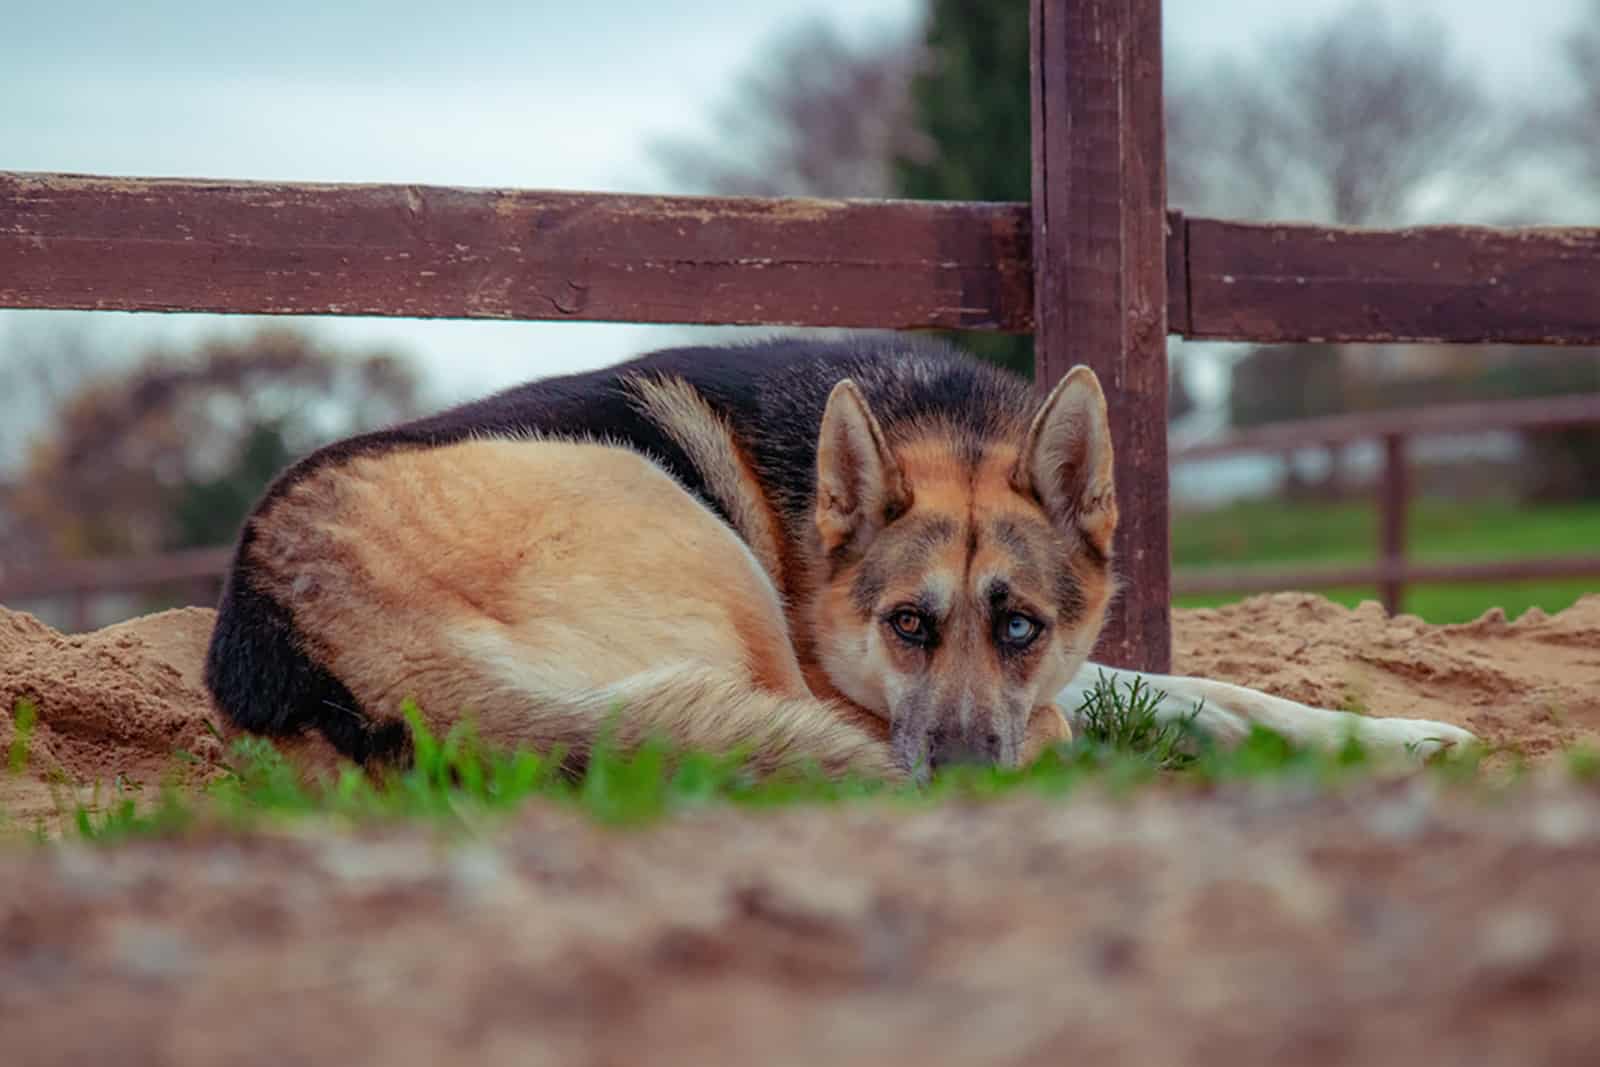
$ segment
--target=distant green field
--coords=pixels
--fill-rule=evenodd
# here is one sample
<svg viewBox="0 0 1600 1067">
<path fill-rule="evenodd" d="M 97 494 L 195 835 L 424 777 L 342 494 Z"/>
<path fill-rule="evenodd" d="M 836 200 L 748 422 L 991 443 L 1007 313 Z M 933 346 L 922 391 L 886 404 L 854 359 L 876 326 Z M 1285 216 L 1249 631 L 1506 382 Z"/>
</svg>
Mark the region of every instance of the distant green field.
<svg viewBox="0 0 1600 1067">
<path fill-rule="evenodd" d="M 1173 518 L 1173 558 L 1175 567 L 1354 563 L 1374 559 L 1378 534 L 1376 509 L 1367 503 L 1291 504 L 1279 501 L 1249 501 L 1213 511 L 1181 513 Z M 1504 559 L 1600 552 L 1600 502 L 1532 507 L 1500 502 L 1425 500 L 1414 503 L 1411 511 L 1408 548 L 1412 559 L 1433 562 Z M 1493 584 L 1408 586 L 1402 609 L 1436 623 L 1467 621 L 1496 606 L 1515 617 L 1534 605 L 1552 613 L 1565 608 L 1586 592 L 1600 592 L 1600 577 Z M 1377 596 L 1373 586 L 1312 590 L 1349 606 Z M 1235 595 L 1178 597 L 1176 604 L 1185 607 L 1213 606 L 1241 599 Z"/>
</svg>

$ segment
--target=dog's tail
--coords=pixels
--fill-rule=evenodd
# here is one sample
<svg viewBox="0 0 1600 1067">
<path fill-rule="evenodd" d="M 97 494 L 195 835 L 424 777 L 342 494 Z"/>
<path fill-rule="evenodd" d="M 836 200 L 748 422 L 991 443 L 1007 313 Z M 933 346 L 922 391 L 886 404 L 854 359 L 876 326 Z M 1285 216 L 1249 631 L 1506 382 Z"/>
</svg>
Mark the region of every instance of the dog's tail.
<svg viewBox="0 0 1600 1067">
<path fill-rule="evenodd" d="M 654 738 L 677 750 L 716 753 L 744 753 L 749 769 L 760 776 L 810 766 L 833 778 L 853 776 L 892 780 L 903 777 L 891 757 L 888 746 L 848 720 L 840 708 L 808 696 L 787 696 L 757 687 L 745 676 L 713 667 L 684 664 L 658 666 L 606 685 L 588 686 L 517 669 L 515 680 L 500 678 L 495 695 L 477 715 L 482 736 L 496 744 L 547 751 L 561 745 L 575 767 L 584 765 L 598 742 L 627 752 Z"/>
</svg>

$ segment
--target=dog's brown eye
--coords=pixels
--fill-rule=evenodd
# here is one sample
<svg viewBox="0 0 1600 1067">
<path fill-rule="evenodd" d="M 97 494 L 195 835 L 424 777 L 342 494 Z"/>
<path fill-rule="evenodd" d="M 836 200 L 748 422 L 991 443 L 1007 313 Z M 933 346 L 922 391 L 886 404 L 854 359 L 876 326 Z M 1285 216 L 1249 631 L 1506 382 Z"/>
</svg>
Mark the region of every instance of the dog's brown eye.
<svg viewBox="0 0 1600 1067">
<path fill-rule="evenodd" d="M 927 635 L 927 627 L 923 617 L 918 613 L 907 609 L 894 613 L 890 620 L 892 626 L 899 635 L 909 640 L 918 641 L 925 639 Z"/>
</svg>

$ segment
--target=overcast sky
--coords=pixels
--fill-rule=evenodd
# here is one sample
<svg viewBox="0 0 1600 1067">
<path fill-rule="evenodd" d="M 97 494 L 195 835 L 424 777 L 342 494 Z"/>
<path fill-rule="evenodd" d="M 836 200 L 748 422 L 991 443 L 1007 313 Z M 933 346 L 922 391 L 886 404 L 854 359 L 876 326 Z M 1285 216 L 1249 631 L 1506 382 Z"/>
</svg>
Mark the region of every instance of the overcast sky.
<svg viewBox="0 0 1600 1067">
<path fill-rule="evenodd" d="M 211 0 L 0 0 L 0 169 L 110 174 L 336 181 L 385 181 L 643 192 L 667 189 L 647 150 L 659 135 L 696 131 L 736 75 L 778 34 L 809 16 L 824 15 L 856 35 L 907 25 L 922 9 L 919 0 L 663 0 L 573 3 L 538 0 L 431 0 L 285 0 L 266 6 Z M 450 396 L 479 391 L 527 378 L 606 363 L 683 335 L 672 327 L 352 320 L 316 319 L 316 330 L 333 340 L 397 343 L 417 356 Z M 1403 18 L 1434 13 L 1489 80 L 1511 92 L 1535 93 L 1547 86 L 1557 39 L 1584 0 L 1387 0 L 1375 5 Z M 1194 57 L 1256 47 L 1263 37 L 1341 10 L 1345 0 L 1167 0 L 1168 55 Z M 87 316 L 97 335 L 132 345 L 215 326 L 216 317 L 104 314 Z M 0 343 L 11 323 L 84 313 L 0 312 Z"/>
</svg>

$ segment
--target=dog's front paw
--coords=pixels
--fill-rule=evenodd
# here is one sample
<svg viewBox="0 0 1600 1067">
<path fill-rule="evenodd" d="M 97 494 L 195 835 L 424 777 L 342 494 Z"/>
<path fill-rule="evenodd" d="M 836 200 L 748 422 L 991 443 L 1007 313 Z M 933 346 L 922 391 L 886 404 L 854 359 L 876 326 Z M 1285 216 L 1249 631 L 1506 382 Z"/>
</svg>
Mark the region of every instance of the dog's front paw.
<svg viewBox="0 0 1600 1067">
<path fill-rule="evenodd" d="M 1071 741 L 1073 736 L 1071 725 L 1065 715 L 1058 706 L 1052 703 L 1036 706 L 1031 715 L 1022 749 L 1020 762 L 1024 765 L 1031 763 L 1053 746 Z"/>
</svg>

